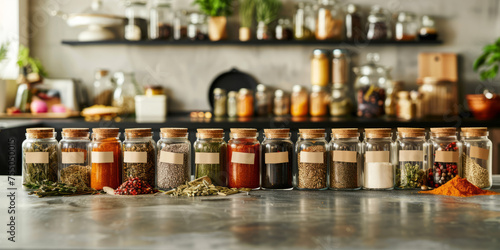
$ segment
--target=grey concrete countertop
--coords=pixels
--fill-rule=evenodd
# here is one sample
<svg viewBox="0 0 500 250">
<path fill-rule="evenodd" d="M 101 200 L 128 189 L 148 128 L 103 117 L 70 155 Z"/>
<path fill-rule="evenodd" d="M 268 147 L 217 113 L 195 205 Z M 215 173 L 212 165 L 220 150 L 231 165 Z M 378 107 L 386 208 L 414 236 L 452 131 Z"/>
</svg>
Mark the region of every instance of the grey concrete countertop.
<svg viewBox="0 0 500 250">
<path fill-rule="evenodd" d="M 8 212 L 9 202 L 7 176 L 1 176 L 0 193 L 1 197 L 0 220 L 1 229 L 0 248 L 69 249 L 105 248 L 110 249 L 333 249 L 375 249 L 380 248 L 405 249 L 500 249 L 500 196 L 484 196 L 461 198 L 418 194 L 414 191 L 320 191 L 316 192 L 296 191 L 251 191 L 250 195 L 242 194 L 225 197 L 207 198 L 203 197 L 187 198 L 178 198 L 161 195 L 129 197 L 104 195 L 42 198 L 28 195 L 19 185 L 21 178 L 16 176 L 15 221 L 15 243 L 7 240 L 10 220 Z M 495 175 L 495 187 L 491 190 L 500 191 L 500 177 Z"/>
</svg>

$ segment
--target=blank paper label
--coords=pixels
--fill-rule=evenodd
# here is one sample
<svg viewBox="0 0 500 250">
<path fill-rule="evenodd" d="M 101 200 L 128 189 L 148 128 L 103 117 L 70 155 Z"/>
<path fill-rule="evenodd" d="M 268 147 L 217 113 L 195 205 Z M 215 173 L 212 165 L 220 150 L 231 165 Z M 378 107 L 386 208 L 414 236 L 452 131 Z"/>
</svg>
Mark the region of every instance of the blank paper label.
<svg viewBox="0 0 500 250">
<path fill-rule="evenodd" d="M 366 157 L 366 161 L 367 163 L 374 162 L 390 162 L 390 152 L 388 151 L 367 151 L 365 157 Z"/>
<path fill-rule="evenodd" d="M 81 164 L 85 163 L 85 156 L 84 152 L 62 152 L 61 157 L 61 162 L 64 164 Z"/>
<path fill-rule="evenodd" d="M 237 152 L 233 152 L 232 154 L 231 161 L 232 163 L 245 164 L 254 164 L 255 154 L 253 153 L 247 153 Z"/>
<path fill-rule="evenodd" d="M 423 161 L 423 151 L 417 150 L 400 150 L 399 153 L 399 159 L 400 163 L 402 160 L 403 162 L 410 161 L 415 161 L 419 162 Z"/>
<path fill-rule="evenodd" d="M 324 152 L 300 152 L 300 162 L 303 163 L 312 163 L 323 164 L 324 162 Z"/>
<path fill-rule="evenodd" d="M 441 162 L 448 163 L 446 162 L 458 163 L 459 155 L 459 153 L 454 151 L 436 151 L 435 158 L 435 162 Z"/>
<path fill-rule="evenodd" d="M 91 153 L 92 163 L 113 163 L 114 161 L 113 152 L 93 152 Z"/>
<path fill-rule="evenodd" d="M 275 152 L 271 153 L 265 153 L 265 164 L 273 164 L 288 163 L 288 152 Z"/>
<path fill-rule="evenodd" d="M 357 161 L 357 152 L 355 151 L 333 151 L 333 153 L 332 158 L 334 162 L 339 162 L 356 163 Z"/>
<path fill-rule="evenodd" d="M 124 152 L 124 162 L 127 163 L 147 163 L 147 152 Z"/>
<path fill-rule="evenodd" d="M 195 155 L 195 164 L 220 164 L 219 153 L 204 153 L 196 152 Z"/>
<path fill-rule="evenodd" d="M 488 160 L 489 158 L 489 150 L 474 146 L 471 146 L 470 149 L 470 157 L 475 158 L 481 159 L 484 160 Z"/>
<path fill-rule="evenodd" d="M 33 163 L 44 164 L 48 164 L 49 162 L 49 153 L 47 152 L 26 152 L 25 155 L 25 159 L 26 163 Z"/>
<path fill-rule="evenodd" d="M 184 154 L 180 153 L 176 153 L 161 151 L 160 154 L 160 162 L 172 164 L 183 164 L 184 162 Z"/>
</svg>

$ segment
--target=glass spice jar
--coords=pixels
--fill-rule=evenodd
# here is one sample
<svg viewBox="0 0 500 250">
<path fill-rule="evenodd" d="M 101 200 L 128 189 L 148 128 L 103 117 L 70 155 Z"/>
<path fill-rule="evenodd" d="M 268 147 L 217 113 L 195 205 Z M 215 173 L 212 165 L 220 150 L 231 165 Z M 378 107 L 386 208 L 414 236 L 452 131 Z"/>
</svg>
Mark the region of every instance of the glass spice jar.
<svg viewBox="0 0 500 250">
<path fill-rule="evenodd" d="M 272 96 L 269 92 L 266 86 L 262 84 L 258 84 L 260 85 L 257 85 L 257 91 L 255 95 L 256 103 L 256 112 L 257 116 L 268 116 L 272 114 Z"/>
<path fill-rule="evenodd" d="M 290 138 L 290 129 L 264 129 L 264 139 L 261 145 L 261 150 L 262 154 L 261 161 L 261 185 L 263 189 L 293 189 L 293 177 L 292 173 L 293 169 L 293 144 Z"/>
<path fill-rule="evenodd" d="M 174 13 L 173 24 L 173 39 L 176 40 L 183 40 L 187 38 L 187 28 L 188 24 L 187 17 L 187 12 L 184 10 L 179 10 Z"/>
<path fill-rule="evenodd" d="M 157 144 L 158 152 L 157 157 L 156 180 L 156 186 L 158 189 L 165 190 L 173 189 L 190 181 L 191 177 L 191 143 L 188 139 L 188 128 L 160 128 L 160 139 Z"/>
<path fill-rule="evenodd" d="M 414 119 L 416 114 L 415 106 L 410 98 L 410 93 L 407 91 L 401 91 L 399 92 L 398 93 L 398 99 L 396 109 L 396 116 L 401 119 L 408 120 Z"/>
<path fill-rule="evenodd" d="M 352 108 L 352 102 L 348 95 L 348 87 L 345 85 L 339 85 L 341 86 L 332 88 L 332 93 L 329 108 L 330 106 L 330 115 L 333 117 L 342 117 L 349 116 L 351 112 Z"/>
<path fill-rule="evenodd" d="M 157 184 L 155 183 L 156 169 L 156 144 L 152 138 L 153 134 L 151 128 L 135 128 L 131 129 L 125 129 L 125 139 L 123 143 L 123 175 L 122 180 L 125 181 L 129 178 L 138 178 L 144 181 L 153 187 Z"/>
<path fill-rule="evenodd" d="M 278 22 L 278 24 L 275 29 L 275 36 L 277 40 L 293 40 L 293 32 L 291 23 L 289 19 L 279 19 Z"/>
<path fill-rule="evenodd" d="M 200 13 L 191 13 L 190 16 L 190 23 L 187 28 L 187 35 L 190 40 L 195 41 L 202 41 L 207 40 L 209 39 L 208 34 L 208 24 L 207 17 L 204 15 Z"/>
<path fill-rule="evenodd" d="M 392 31 L 390 19 L 386 13 L 384 9 L 377 5 L 373 6 L 367 19 L 368 23 L 367 24 L 367 40 L 374 41 L 383 41 L 392 39 Z"/>
<path fill-rule="evenodd" d="M 143 94 L 143 90 L 136 81 L 134 73 L 116 72 L 114 75 L 115 83 L 116 81 L 117 86 L 113 94 L 112 106 L 120 108 L 122 114 L 135 114 L 135 96 Z"/>
<path fill-rule="evenodd" d="M 324 86 L 322 87 L 328 86 L 331 82 L 331 68 L 330 51 L 322 49 L 314 49 L 311 59 L 311 84 L 313 85 Z"/>
<path fill-rule="evenodd" d="M 309 112 L 312 117 L 316 117 L 325 116 L 328 114 L 328 107 L 330 103 L 330 100 L 329 95 L 326 89 L 326 88 L 316 85 L 312 86 L 312 91 L 310 95 L 310 112 Z"/>
<path fill-rule="evenodd" d="M 379 128 L 377 129 L 365 129 L 365 138 L 363 144 L 363 150 L 365 159 L 364 166 L 364 189 L 379 190 L 390 190 L 394 188 L 394 170 L 392 160 L 392 133 L 390 128 Z"/>
<path fill-rule="evenodd" d="M 315 36 L 317 40 L 342 40 L 344 35 L 344 15 L 341 9 L 339 4 L 334 0 L 319 0 L 319 5 L 317 19 L 317 23 L 316 27 Z"/>
<path fill-rule="evenodd" d="M 282 90 L 279 89 L 275 91 L 274 98 L 274 112 L 273 112 L 275 116 L 285 116 L 289 114 L 290 112 L 290 99 L 288 95 Z"/>
<path fill-rule="evenodd" d="M 214 98 L 214 103 L 213 108 L 214 108 L 213 112 L 215 117 L 222 117 L 226 116 L 227 112 L 227 99 L 226 90 L 219 88 L 215 88 L 213 92 Z"/>
<path fill-rule="evenodd" d="M 425 184 L 426 180 L 425 170 L 427 169 L 427 157 L 428 145 L 425 136 L 426 136 L 425 129 L 421 128 L 397 128 L 397 140 L 395 144 L 397 161 L 396 162 L 396 174 L 395 183 L 396 181 L 395 189 L 419 189 Z"/>
<path fill-rule="evenodd" d="M 309 95 L 307 91 L 303 86 L 299 85 L 294 85 L 292 90 L 291 101 L 291 115 L 295 117 L 300 117 L 307 116 L 309 111 Z"/>
<path fill-rule="evenodd" d="M 295 40 L 310 40 L 314 38 L 315 28 L 316 24 L 316 20 L 315 13 L 311 5 L 304 2 L 299 2 L 294 16 L 294 32 L 293 30 Z"/>
<path fill-rule="evenodd" d="M 429 145 L 429 168 L 426 174 L 428 187 L 436 188 L 444 184 L 455 177 L 461 175 L 461 163 L 462 143 L 457 138 L 456 128 L 452 127 L 447 128 L 431 128 L 431 136 L 428 143 Z"/>
<path fill-rule="evenodd" d="M 147 40 L 148 38 L 148 26 L 147 15 L 146 2 L 139 0 L 132 0 L 126 2 L 126 7 L 125 11 L 126 23 L 124 32 L 124 36 L 126 40 L 132 41 Z"/>
<path fill-rule="evenodd" d="M 237 105 L 237 97 L 238 93 L 235 91 L 231 91 L 228 93 L 227 108 L 227 113 L 228 117 L 233 118 L 237 117 L 238 116 Z"/>
<path fill-rule="evenodd" d="M 110 106 L 112 99 L 114 87 L 109 76 L 109 71 L 104 69 L 97 69 L 95 75 L 95 80 L 93 86 L 92 92 L 93 96 L 93 105 L 99 105 Z"/>
<path fill-rule="evenodd" d="M 347 9 L 346 17 L 345 18 L 346 40 L 351 41 L 356 41 L 356 42 L 365 40 L 364 39 L 364 30 L 362 19 L 363 17 L 360 10 L 359 9 L 355 4 L 348 4 Z"/>
<path fill-rule="evenodd" d="M 362 150 L 362 145 L 359 139 L 359 133 L 357 128 L 351 128 L 347 129 L 332 129 L 332 133 L 330 145 L 331 155 L 330 172 L 329 170 L 330 189 L 339 190 L 359 190 L 362 186 L 362 162 L 361 158 Z"/>
<path fill-rule="evenodd" d="M 242 88 L 241 90 L 240 88 L 237 98 L 237 113 L 239 117 L 252 117 L 254 114 L 254 97 L 252 91 L 248 89 L 244 88 Z"/>
<path fill-rule="evenodd" d="M 332 52 L 332 68 L 331 72 L 332 76 L 332 82 L 334 86 L 346 85 L 349 83 L 350 65 L 349 51 L 344 49 L 334 49 Z"/>
<path fill-rule="evenodd" d="M 119 138 L 120 134 L 118 128 L 93 128 L 92 141 L 90 145 L 91 156 L 90 159 L 92 164 L 91 175 L 91 188 L 98 190 L 102 190 L 104 186 L 107 186 L 115 189 L 120 186 L 122 178 L 122 144 Z"/>
<path fill-rule="evenodd" d="M 328 143 L 325 138 L 325 129 L 299 129 L 299 137 L 296 145 L 297 165 L 294 171 L 294 181 L 295 179 L 294 187 L 301 190 L 326 190 L 328 187 L 327 177 L 328 179 Z"/>
<path fill-rule="evenodd" d="M 22 168 L 23 184 L 36 184 L 45 180 L 54 182 L 58 182 L 58 165 L 59 161 L 58 152 L 58 143 L 56 139 L 57 134 L 53 128 L 28 128 L 26 131 L 26 138 L 22 144 Z"/>
<path fill-rule="evenodd" d="M 91 170 L 89 158 L 90 134 L 88 128 L 62 128 L 62 138 L 59 143 L 60 159 L 58 181 L 62 183 L 80 188 L 90 188 L 90 174 Z"/>
<path fill-rule="evenodd" d="M 231 129 L 230 138 L 228 142 L 228 186 L 231 188 L 247 188 L 258 189 L 260 186 L 260 145 L 257 139 L 258 133 L 256 129 Z"/>
<path fill-rule="evenodd" d="M 463 157 L 462 161 L 463 177 L 476 186 L 483 189 L 490 189 L 492 185 L 492 150 L 493 146 L 491 140 L 488 139 L 488 132 L 486 127 L 463 127 L 461 130 L 461 136 L 463 147 Z"/>
<path fill-rule="evenodd" d="M 197 139 L 194 144 L 195 160 L 195 179 L 205 176 L 210 177 L 214 185 L 226 187 L 228 184 L 228 177 L 226 157 L 227 145 L 224 139 L 224 129 L 197 129 Z"/>
<path fill-rule="evenodd" d="M 421 26 L 418 32 L 418 36 L 419 40 L 424 41 L 434 41 L 438 39 L 438 33 L 436 28 L 434 19 L 429 16 L 423 15 L 421 21 Z"/>
<path fill-rule="evenodd" d="M 170 0 L 157 0 L 153 2 L 153 6 L 150 10 L 149 20 L 149 39 L 154 40 L 167 40 L 172 38 L 172 30 L 173 32 L 172 24 L 173 14 L 170 3 Z"/>
<path fill-rule="evenodd" d="M 400 41 L 415 41 L 417 38 L 417 36 L 419 25 L 417 21 L 417 17 L 416 14 L 409 12 L 400 12 L 398 15 L 397 22 L 395 26 L 395 40 Z"/>
</svg>

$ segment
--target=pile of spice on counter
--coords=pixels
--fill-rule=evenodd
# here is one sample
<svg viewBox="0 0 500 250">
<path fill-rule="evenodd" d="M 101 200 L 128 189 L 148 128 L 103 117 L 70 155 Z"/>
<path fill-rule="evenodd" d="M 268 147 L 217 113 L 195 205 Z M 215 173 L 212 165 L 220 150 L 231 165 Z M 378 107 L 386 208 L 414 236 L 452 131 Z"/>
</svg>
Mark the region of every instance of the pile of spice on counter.
<svg viewBox="0 0 500 250">
<path fill-rule="evenodd" d="M 25 187 L 29 189 L 36 189 L 28 193 L 30 195 L 35 195 L 40 198 L 50 196 L 64 196 L 81 195 L 85 195 L 100 194 L 101 192 L 91 188 L 85 187 L 79 187 L 68 185 L 64 183 L 59 183 L 45 180 L 45 181 L 27 184 L 24 184 Z"/>
<path fill-rule="evenodd" d="M 120 185 L 115 191 L 114 189 L 114 194 L 119 195 L 132 195 L 151 194 L 155 193 L 158 191 L 153 188 L 146 182 L 142 180 L 137 177 L 133 178 L 130 178 L 125 182 Z"/>
<path fill-rule="evenodd" d="M 457 176 L 452 179 L 440 187 L 430 191 L 420 191 L 419 193 L 427 194 L 444 195 L 460 197 L 467 197 L 479 195 L 500 195 L 499 193 L 493 191 L 483 190 L 475 186 L 464 178 Z"/>
<path fill-rule="evenodd" d="M 204 176 L 190 182 L 186 182 L 186 185 L 181 185 L 175 189 L 169 191 L 164 193 L 164 194 L 177 197 L 180 196 L 194 197 L 197 196 L 207 196 L 218 195 L 225 196 L 235 194 L 241 192 L 247 192 L 251 191 L 251 188 L 230 188 L 218 186 L 213 185 L 211 180 L 208 176 Z"/>
</svg>

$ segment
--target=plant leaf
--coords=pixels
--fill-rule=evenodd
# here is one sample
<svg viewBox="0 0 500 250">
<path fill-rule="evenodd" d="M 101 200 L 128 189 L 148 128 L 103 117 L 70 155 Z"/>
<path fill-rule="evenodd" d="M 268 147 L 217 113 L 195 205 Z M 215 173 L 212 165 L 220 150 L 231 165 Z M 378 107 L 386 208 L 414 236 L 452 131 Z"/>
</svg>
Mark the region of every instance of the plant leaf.
<svg viewBox="0 0 500 250">
<path fill-rule="evenodd" d="M 486 60 L 489 55 L 490 54 L 486 52 L 484 53 L 475 60 L 473 66 L 474 71 L 478 72 L 477 71 L 481 66 L 483 66 Z"/>
</svg>

